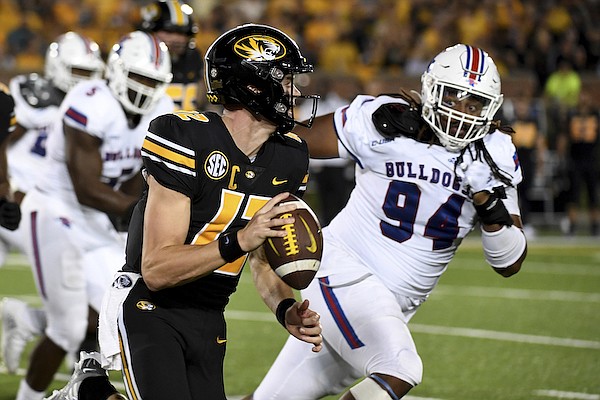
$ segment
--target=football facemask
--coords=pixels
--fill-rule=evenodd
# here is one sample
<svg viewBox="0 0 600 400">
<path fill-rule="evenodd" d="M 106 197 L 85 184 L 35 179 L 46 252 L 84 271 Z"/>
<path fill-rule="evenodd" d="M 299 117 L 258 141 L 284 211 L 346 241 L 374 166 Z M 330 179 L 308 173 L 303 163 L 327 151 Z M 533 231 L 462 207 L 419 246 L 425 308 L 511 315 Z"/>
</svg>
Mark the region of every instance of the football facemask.
<svg viewBox="0 0 600 400">
<path fill-rule="evenodd" d="M 474 47 L 460 44 L 447 49 L 434 58 L 421 78 L 422 84 L 423 117 L 433 130 L 443 146 L 452 151 L 460 151 L 471 143 L 482 138 L 488 133 L 492 120 L 502 103 L 503 97 L 500 91 L 500 78 L 496 67 L 492 59 L 482 50 Z"/>
</svg>

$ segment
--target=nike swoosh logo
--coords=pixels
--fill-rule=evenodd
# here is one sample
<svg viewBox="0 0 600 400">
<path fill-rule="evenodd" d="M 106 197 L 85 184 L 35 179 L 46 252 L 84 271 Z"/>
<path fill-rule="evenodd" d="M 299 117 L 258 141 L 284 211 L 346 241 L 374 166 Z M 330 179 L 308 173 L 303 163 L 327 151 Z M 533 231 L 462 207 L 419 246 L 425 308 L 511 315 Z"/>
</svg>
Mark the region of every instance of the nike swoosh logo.
<svg viewBox="0 0 600 400">
<path fill-rule="evenodd" d="M 272 184 L 275 186 L 283 184 L 289 181 L 287 179 L 283 180 L 278 180 L 276 176 L 274 179 L 273 177 Z"/>
<path fill-rule="evenodd" d="M 305 219 L 300 216 L 300 219 L 305 227 L 310 239 L 310 245 L 305 248 L 310 252 L 314 254 L 317 250 L 317 245 L 316 240 Z"/>
<path fill-rule="evenodd" d="M 217 337 L 216 340 L 217 344 L 223 344 L 227 342 L 227 339 L 223 339 L 219 337 Z"/>
<path fill-rule="evenodd" d="M 97 369 L 91 368 L 84 368 L 80 371 L 84 374 L 88 373 L 92 373 L 97 372 Z"/>
</svg>

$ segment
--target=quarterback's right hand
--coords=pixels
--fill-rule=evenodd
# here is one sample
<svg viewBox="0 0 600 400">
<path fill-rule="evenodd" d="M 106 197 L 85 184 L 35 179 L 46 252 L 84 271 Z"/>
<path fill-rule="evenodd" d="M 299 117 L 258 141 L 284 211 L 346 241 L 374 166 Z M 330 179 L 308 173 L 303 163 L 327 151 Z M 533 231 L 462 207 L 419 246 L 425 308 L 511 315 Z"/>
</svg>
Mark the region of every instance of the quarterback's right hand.
<svg viewBox="0 0 600 400">
<path fill-rule="evenodd" d="M 3 227 L 12 231 L 16 230 L 18 228 L 21 218 L 21 213 L 19 205 L 17 203 L 11 202 L 3 198 L 4 199 L 0 199 L 0 225 Z"/>
<path fill-rule="evenodd" d="M 269 237 L 283 237 L 287 234 L 283 229 L 277 229 L 281 226 L 294 223 L 294 218 L 277 218 L 280 214 L 292 211 L 298 206 L 290 202 L 279 206 L 278 204 L 289 196 L 289 193 L 285 192 L 277 195 L 271 199 L 260 209 L 255 214 L 246 226 L 238 231 L 238 244 L 243 251 L 248 252 L 255 250 Z"/>
</svg>

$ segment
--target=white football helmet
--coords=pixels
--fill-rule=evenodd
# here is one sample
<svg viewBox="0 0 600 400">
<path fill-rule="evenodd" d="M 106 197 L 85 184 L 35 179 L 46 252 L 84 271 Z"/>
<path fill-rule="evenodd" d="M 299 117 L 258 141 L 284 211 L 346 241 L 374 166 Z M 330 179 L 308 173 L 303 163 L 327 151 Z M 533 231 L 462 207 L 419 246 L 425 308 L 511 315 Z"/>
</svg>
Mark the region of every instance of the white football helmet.
<svg viewBox="0 0 600 400">
<path fill-rule="evenodd" d="M 119 42 L 114 45 L 108 57 L 106 78 L 109 82 L 109 87 L 127 111 L 136 114 L 144 114 L 151 110 L 154 105 L 165 93 L 168 85 L 172 79 L 170 56 L 166 45 L 151 34 L 140 31 L 134 31 L 122 37 Z"/>
<path fill-rule="evenodd" d="M 463 44 L 459 44 L 448 48 L 436 56 L 431 62 L 421 78 L 422 86 L 422 116 L 431 127 L 444 147 L 451 151 L 459 152 L 470 143 L 482 138 L 488 133 L 492 119 L 502 104 L 501 81 L 496 65 L 490 56 L 484 51 L 478 48 Z"/>
<path fill-rule="evenodd" d="M 53 85 L 66 93 L 72 87 L 81 80 L 94 79 L 101 78 L 105 68 L 98 44 L 89 38 L 74 32 L 68 32 L 61 35 L 52 43 L 48 47 L 45 60 L 45 77 L 53 83 Z"/>
</svg>

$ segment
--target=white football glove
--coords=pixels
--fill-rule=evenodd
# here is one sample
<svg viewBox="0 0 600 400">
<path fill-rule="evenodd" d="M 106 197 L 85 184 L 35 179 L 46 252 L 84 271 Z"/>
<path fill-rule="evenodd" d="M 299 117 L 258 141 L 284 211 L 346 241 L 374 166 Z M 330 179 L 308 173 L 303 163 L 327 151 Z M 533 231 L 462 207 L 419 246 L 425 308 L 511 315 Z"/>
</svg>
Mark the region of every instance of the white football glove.
<svg viewBox="0 0 600 400">
<path fill-rule="evenodd" d="M 464 173 L 464 180 L 469 190 L 471 195 L 483 191 L 493 192 L 493 188 L 500 186 L 506 186 L 495 177 L 489 165 L 479 160 L 475 160 L 470 164 L 463 162 L 459 166 Z"/>
</svg>

